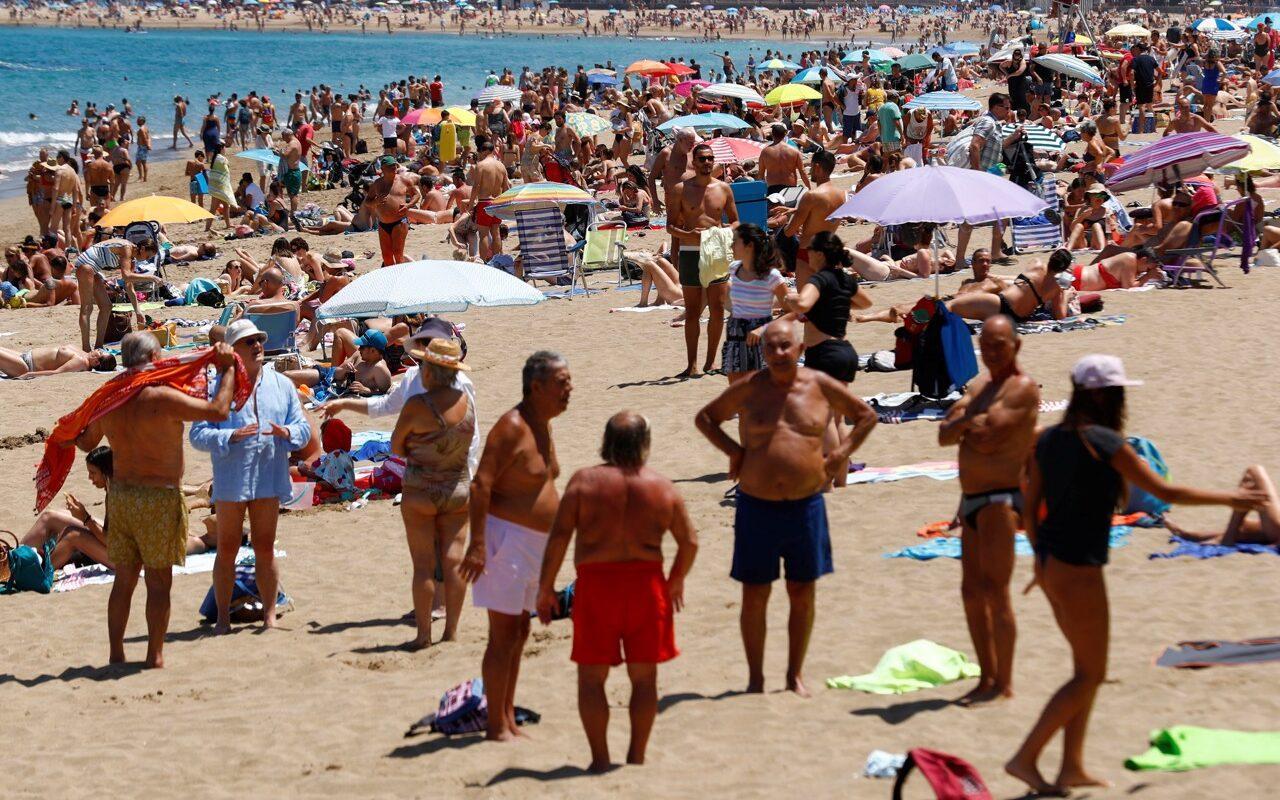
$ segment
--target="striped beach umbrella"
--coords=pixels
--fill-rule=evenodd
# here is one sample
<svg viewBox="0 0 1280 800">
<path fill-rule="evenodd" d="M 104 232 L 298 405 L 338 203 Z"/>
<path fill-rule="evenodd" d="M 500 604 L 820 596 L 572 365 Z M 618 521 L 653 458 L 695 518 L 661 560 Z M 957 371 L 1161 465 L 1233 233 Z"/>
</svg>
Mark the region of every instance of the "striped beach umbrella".
<svg viewBox="0 0 1280 800">
<path fill-rule="evenodd" d="M 1037 57 L 1033 60 L 1038 64 L 1073 78 L 1100 86 L 1105 85 L 1105 80 L 1094 68 L 1075 56 L 1058 53 L 1054 53 Z"/>
<path fill-rule="evenodd" d="M 1191 26 L 1192 30 L 1205 34 L 1211 38 L 1226 40 L 1242 39 L 1249 35 L 1247 31 L 1231 21 L 1220 17 L 1207 17 L 1196 22 Z"/>
<path fill-rule="evenodd" d="M 797 71 L 803 68 L 801 65 L 793 62 L 777 58 L 773 58 L 765 61 L 757 66 L 757 70 L 768 71 L 781 71 L 786 70 Z"/>
<path fill-rule="evenodd" d="M 887 46 L 879 48 L 879 52 L 893 59 L 904 57 L 908 54 L 906 52 L 896 47 L 890 46 Z"/>
<path fill-rule="evenodd" d="M 765 97 L 765 102 L 772 106 L 797 104 L 822 99 L 822 94 L 803 84 L 790 83 L 774 88 Z"/>
<path fill-rule="evenodd" d="M 670 132 L 680 128 L 690 128 L 701 131 L 722 130 L 737 131 L 752 127 L 750 124 L 730 114 L 718 112 L 704 113 L 678 116 L 658 126 L 658 130 L 664 132 Z"/>
<path fill-rule="evenodd" d="M 474 98 L 483 104 L 496 100 L 505 102 L 510 101 L 516 101 L 522 98 L 522 93 L 517 87 L 495 84 L 494 85 L 485 87 L 475 94 Z"/>
<path fill-rule="evenodd" d="M 728 83 L 708 84 L 700 89 L 700 95 L 706 96 L 738 99 L 748 103 L 764 104 L 764 99 L 757 91 L 750 87 L 738 84 Z"/>
<path fill-rule="evenodd" d="M 1053 131 L 1037 124 L 1023 124 L 1023 128 L 1027 136 L 1027 140 L 1033 151 L 1053 153 L 1061 153 L 1065 148 L 1065 142 Z M 974 132 L 973 126 L 969 126 L 958 133 L 947 146 L 947 163 L 953 165 L 968 166 L 968 151 Z M 999 132 L 1002 137 L 1007 137 L 1018 127 L 1018 123 L 1003 123 Z"/>
<path fill-rule="evenodd" d="M 585 112 L 576 112 L 565 115 L 565 125 L 581 137 L 589 137 L 597 135 L 610 129 L 610 123 L 595 113 Z"/>
<path fill-rule="evenodd" d="M 715 156 L 716 163 L 725 164 L 736 164 L 753 159 L 758 159 L 765 143 L 734 137 L 715 137 L 707 141 Z"/>
<path fill-rule="evenodd" d="M 1139 25 L 1132 23 L 1126 23 L 1113 27 L 1104 34 L 1109 37 L 1125 38 L 1136 37 L 1149 37 L 1151 32 L 1147 29 Z"/>
<path fill-rule="evenodd" d="M 818 66 L 805 69 L 795 75 L 791 82 L 802 84 L 819 84 L 824 80 L 820 74 L 824 69 L 828 80 L 834 80 L 842 82 L 848 79 L 846 75 L 841 71 L 829 66 Z"/>
<path fill-rule="evenodd" d="M 505 219 L 513 219 L 515 212 L 538 206 L 556 205 L 561 207 L 582 204 L 593 205 L 598 202 L 591 194 L 582 189 L 568 184 L 544 181 L 524 184 L 512 187 L 498 196 L 486 210 L 493 216 Z"/>
<path fill-rule="evenodd" d="M 1280 68 L 1270 70 L 1262 79 L 1264 82 L 1274 87 L 1280 87 Z"/>
<path fill-rule="evenodd" d="M 1172 183 L 1202 173 L 1206 170 L 1224 167 L 1247 156 L 1251 149 L 1249 144 L 1234 137 L 1201 131 L 1168 136 L 1125 158 L 1125 164 L 1106 181 L 1108 187 L 1117 192 L 1140 188 L 1157 183 Z"/>
<path fill-rule="evenodd" d="M 972 111 L 981 110 L 982 106 L 979 102 L 956 92 L 944 91 L 936 91 L 920 95 L 907 102 L 904 107 L 909 109 L 924 108 L 931 110 L 953 110 Z"/>
</svg>

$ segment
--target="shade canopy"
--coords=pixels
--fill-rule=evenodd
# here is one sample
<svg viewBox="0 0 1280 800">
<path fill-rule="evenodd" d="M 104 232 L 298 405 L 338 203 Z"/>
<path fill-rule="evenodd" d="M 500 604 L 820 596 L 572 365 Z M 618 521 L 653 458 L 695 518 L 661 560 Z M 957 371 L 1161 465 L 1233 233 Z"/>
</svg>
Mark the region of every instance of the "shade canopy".
<svg viewBox="0 0 1280 800">
<path fill-rule="evenodd" d="M 104 228 L 130 225 L 134 222 L 149 221 L 164 224 L 176 224 L 194 222 L 212 219 L 213 215 L 200 206 L 181 198 L 158 195 L 153 195 L 124 202 L 112 209 L 99 220 L 97 225 Z"/>
<path fill-rule="evenodd" d="M 411 314 L 434 314 L 464 311 L 472 305 L 483 307 L 533 305 L 546 299 L 541 292 L 506 272 L 481 264 L 466 262 L 426 260 L 395 265 L 374 270 L 358 277 L 318 308 L 318 319 L 386 317 Z"/>
</svg>

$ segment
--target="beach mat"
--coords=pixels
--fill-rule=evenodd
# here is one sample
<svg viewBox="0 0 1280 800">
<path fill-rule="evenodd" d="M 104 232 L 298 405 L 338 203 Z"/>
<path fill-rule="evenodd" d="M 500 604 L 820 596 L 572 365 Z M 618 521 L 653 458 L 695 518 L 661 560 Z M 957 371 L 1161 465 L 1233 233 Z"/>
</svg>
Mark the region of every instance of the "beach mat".
<svg viewBox="0 0 1280 800">
<path fill-rule="evenodd" d="M 977 664 L 970 662 L 965 654 L 923 638 L 891 649 L 884 653 L 872 672 L 856 676 L 840 676 L 827 679 L 828 689 L 850 689 L 876 694 L 902 694 L 944 685 L 961 679 L 978 677 L 981 673 Z"/>
<path fill-rule="evenodd" d="M 1156 666 L 1190 669 L 1261 663 L 1280 661 L 1280 636 L 1238 641 L 1184 641 L 1166 649 L 1156 662 Z"/>
<path fill-rule="evenodd" d="M 922 543 L 884 554 L 883 558 L 906 558 L 918 561 L 928 561 L 940 558 L 959 559 L 961 555 L 961 538 L 957 536 L 937 536 Z M 1132 528 L 1128 526 L 1115 526 L 1111 528 L 1109 544 L 1110 548 L 1119 548 L 1127 545 Z M 1015 555 L 1028 556 L 1034 552 L 1027 537 L 1019 532 L 1015 537 Z"/>
<path fill-rule="evenodd" d="M 960 399 L 961 393 L 953 391 L 945 397 L 938 399 L 928 398 L 916 392 L 882 393 L 862 398 L 877 414 L 878 422 L 886 424 L 899 424 L 918 420 L 941 421 L 946 415 L 952 405 Z M 1039 413 L 1049 413 L 1064 410 L 1067 406 L 1067 400 L 1042 401 L 1039 408 Z"/>
<path fill-rule="evenodd" d="M 929 461 L 905 465 L 886 467 L 866 467 L 858 471 L 849 473 L 847 485 L 895 482 L 911 478 L 924 477 L 942 481 L 958 478 L 958 464 L 954 461 Z"/>
<path fill-rule="evenodd" d="M 101 585 L 114 583 L 115 572 L 104 565 L 93 564 L 82 567 L 67 567 L 56 572 L 52 591 L 56 593 L 70 591 L 92 585 Z M 204 553 L 186 556 L 185 565 L 173 567 L 173 575 L 186 575 L 212 572 L 217 552 L 212 551 Z M 236 566 L 250 565 L 254 563 L 254 554 L 251 547 L 241 547 L 237 553 Z M 287 554 L 278 548 L 275 552 L 275 558 L 283 558 Z"/>
<path fill-rule="evenodd" d="M 1246 554 L 1267 554 L 1280 555 L 1280 550 L 1276 546 L 1253 543 L 1239 543 L 1226 545 L 1196 542 L 1174 535 L 1169 538 L 1170 543 L 1175 545 L 1174 549 L 1167 552 L 1150 554 L 1148 559 L 1169 559 L 1187 557 L 1197 559 L 1209 559 L 1241 553 Z"/>
<path fill-rule="evenodd" d="M 1186 726 L 1173 726 L 1152 731 L 1150 736 L 1151 748 L 1143 754 L 1131 757 L 1124 762 L 1126 769 L 1137 771 L 1153 770 L 1168 771 L 1185 771 L 1210 766 L 1232 764 L 1280 764 L 1280 732 L 1247 732 Z"/>
<path fill-rule="evenodd" d="M 1079 315 L 1058 320 L 1048 319 L 1022 322 L 1016 325 L 1017 332 L 1021 335 L 1030 335 L 1046 333 L 1059 333 L 1081 331 L 1126 324 L 1127 315 L 1093 315 L 1087 316 Z M 974 320 L 966 320 L 973 332 L 980 332 L 982 323 Z"/>
</svg>

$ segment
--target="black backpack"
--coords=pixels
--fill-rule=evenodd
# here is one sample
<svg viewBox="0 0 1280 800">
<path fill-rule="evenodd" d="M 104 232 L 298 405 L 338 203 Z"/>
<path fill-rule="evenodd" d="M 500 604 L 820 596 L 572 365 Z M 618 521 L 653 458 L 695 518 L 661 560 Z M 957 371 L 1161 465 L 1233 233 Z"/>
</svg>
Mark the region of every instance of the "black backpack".
<svg viewBox="0 0 1280 800">
<path fill-rule="evenodd" d="M 942 338 L 942 315 L 935 313 L 918 339 L 912 359 L 912 381 L 914 386 L 925 398 L 941 399 L 951 391 L 952 381 L 948 370 Z"/>
</svg>

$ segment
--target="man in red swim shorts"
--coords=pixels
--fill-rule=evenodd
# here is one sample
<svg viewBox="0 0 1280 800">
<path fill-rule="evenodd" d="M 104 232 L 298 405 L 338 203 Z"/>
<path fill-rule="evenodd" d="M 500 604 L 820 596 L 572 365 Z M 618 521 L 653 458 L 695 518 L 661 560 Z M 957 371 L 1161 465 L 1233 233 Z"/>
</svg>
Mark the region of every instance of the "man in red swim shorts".
<svg viewBox="0 0 1280 800">
<path fill-rule="evenodd" d="M 657 714 L 656 666 L 677 656 L 672 612 L 682 609 L 684 579 L 695 558 L 698 543 L 685 504 L 671 481 L 645 466 L 650 446 L 650 431 L 645 417 L 623 410 L 608 421 L 601 450 L 603 464 L 579 470 L 570 479 L 551 530 L 542 562 L 537 617 L 548 625 L 558 610 L 554 582 L 575 529 L 578 533 L 574 556 L 577 573 L 572 610 L 574 633 L 571 659 L 578 664 L 579 711 L 591 751 L 591 772 L 602 772 L 612 768 L 607 739 L 609 708 L 604 686 L 611 668 L 625 662 L 632 687 L 630 706 L 632 729 L 627 758 L 628 764 L 643 764 L 648 738 Z M 662 539 L 668 530 L 672 533 L 678 548 L 668 576 L 663 575 Z"/>
</svg>

